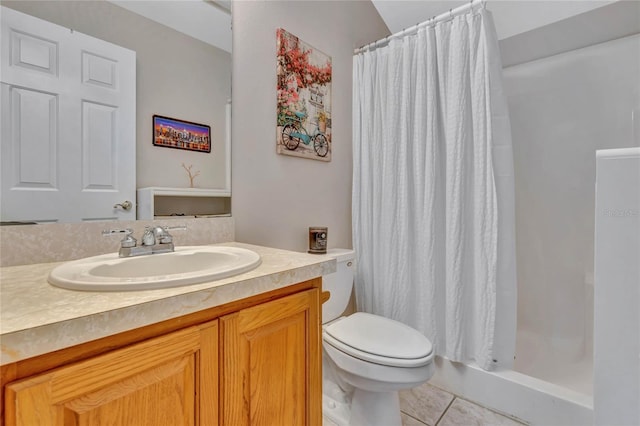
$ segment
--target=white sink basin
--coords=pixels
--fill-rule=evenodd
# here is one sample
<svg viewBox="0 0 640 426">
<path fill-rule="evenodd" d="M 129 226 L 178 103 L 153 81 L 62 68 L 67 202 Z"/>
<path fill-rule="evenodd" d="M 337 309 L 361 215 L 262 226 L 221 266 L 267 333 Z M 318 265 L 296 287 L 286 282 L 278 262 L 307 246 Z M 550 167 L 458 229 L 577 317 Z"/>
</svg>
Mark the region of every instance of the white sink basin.
<svg viewBox="0 0 640 426">
<path fill-rule="evenodd" d="M 220 246 L 188 246 L 176 248 L 175 252 L 126 258 L 119 258 L 117 253 L 96 256 L 68 262 L 53 269 L 48 278 L 49 283 L 56 286 L 74 290 L 97 291 L 123 291 L 156 289 L 196 284 L 228 277 L 249 271 L 260 265 L 261 260 L 258 254 L 250 250 L 236 247 Z"/>
</svg>

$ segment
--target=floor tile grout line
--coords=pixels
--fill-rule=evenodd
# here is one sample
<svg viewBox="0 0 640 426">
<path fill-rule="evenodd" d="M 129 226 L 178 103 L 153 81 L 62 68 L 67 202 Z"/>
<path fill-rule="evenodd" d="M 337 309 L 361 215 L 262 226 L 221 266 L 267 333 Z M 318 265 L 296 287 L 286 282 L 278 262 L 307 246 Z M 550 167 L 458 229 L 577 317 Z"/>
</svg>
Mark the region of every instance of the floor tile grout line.
<svg viewBox="0 0 640 426">
<path fill-rule="evenodd" d="M 497 410 L 487 407 L 486 406 L 468 399 L 444 389 L 434 385 L 428 385 L 447 393 L 455 398 L 452 400 L 438 420 L 434 426 L 437 426 L 438 423 L 442 418 L 446 412 L 453 403 L 456 398 L 485 409 L 503 417 L 507 418 L 523 425 L 523 426 L 527 426 L 530 424 L 523 420 L 510 414 L 501 412 Z"/>
<path fill-rule="evenodd" d="M 434 425 L 434 426 L 438 426 L 438 425 L 449 409 L 457 398 L 457 396 L 453 395 L 454 396 L 453 398 L 442 413 L 437 420 Z"/>
<path fill-rule="evenodd" d="M 401 410 L 401 413 L 407 416 L 408 417 L 410 417 L 415 420 L 422 424 L 427 425 L 425 426 L 430 426 L 429 424 L 424 421 L 406 412 Z"/>
<path fill-rule="evenodd" d="M 468 399 L 455 395 L 455 399 L 456 398 L 479 407 L 498 415 L 509 419 L 524 426 L 528 426 L 528 423 L 512 415 L 498 411 Z"/>
</svg>

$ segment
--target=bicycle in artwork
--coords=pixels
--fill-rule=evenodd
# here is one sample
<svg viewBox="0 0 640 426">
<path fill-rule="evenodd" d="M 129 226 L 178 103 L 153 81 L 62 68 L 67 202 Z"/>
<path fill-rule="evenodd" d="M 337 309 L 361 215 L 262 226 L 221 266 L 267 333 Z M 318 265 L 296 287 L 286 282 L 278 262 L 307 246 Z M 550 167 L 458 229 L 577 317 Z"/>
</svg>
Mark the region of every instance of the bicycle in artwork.
<svg viewBox="0 0 640 426">
<path fill-rule="evenodd" d="M 284 119 L 284 124 L 282 128 L 282 143 L 287 149 L 292 151 L 296 150 L 301 142 L 305 145 L 309 145 L 313 144 L 313 148 L 318 156 L 325 157 L 329 151 L 329 144 L 326 135 L 320 129 L 316 122 L 315 128 L 310 135 L 303 123 L 307 116 L 304 112 L 295 111 L 293 115 L 287 115 Z"/>
</svg>

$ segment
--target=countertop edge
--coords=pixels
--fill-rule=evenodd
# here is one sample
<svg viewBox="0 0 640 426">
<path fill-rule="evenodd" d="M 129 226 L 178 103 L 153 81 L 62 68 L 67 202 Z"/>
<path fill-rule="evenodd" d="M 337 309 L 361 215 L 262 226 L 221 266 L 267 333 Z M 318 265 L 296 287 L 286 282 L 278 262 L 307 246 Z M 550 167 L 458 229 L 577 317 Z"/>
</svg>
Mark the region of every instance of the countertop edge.
<svg viewBox="0 0 640 426">
<path fill-rule="evenodd" d="M 73 346 L 190 314 L 282 288 L 335 272 L 337 263 L 332 258 L 318 256 L 313 263 L 299 265 L 292 268 L 251 277 L 238 276 L 239 280 L 221 285 L 203 288 L 153 300 L 83 316 L 73 318 L 2 334 L 0 338 L 1 355 L 0 365 L 5 365 Z M 309 255 L 284 250 L 234 243 L 234 245 L 263 250 L 272 250 L 279 255 Z"/>
</svg>

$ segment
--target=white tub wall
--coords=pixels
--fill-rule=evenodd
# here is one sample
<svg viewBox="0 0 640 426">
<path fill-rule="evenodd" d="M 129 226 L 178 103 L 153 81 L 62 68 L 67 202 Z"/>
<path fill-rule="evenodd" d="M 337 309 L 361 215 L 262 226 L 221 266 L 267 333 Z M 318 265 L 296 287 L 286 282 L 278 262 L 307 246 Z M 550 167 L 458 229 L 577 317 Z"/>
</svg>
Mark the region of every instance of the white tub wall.
<svg viewBox="0 0 640 426">
<path fill-rule="evenodd" d="M 597 183 L 595 254 L 595 292 L 594 413 L 596 425 L 640 425 L 640 225 L 640 148 L 598 151 L 597 166 Z"/>
<path fill-rule="evenodd" d="M 544 381 L 513 371 L 487 372 L 476 366 L 452 362 L 446 358 L 436 357 L 436 371 L 429 383 L 487 407 L 524 421 L 533 426 L 540 425 L 586 426 L 593 423 L 592 401 L 590 397 Z"/>
<path fill-rule="evenodd" d="M 515 166 L 518 283 L 518 327 L 543 336 L 553 344 L 553 358 L 573 362 L 584 355 L 592 330 L 587 326 L 591 321 L 592 309 L 585 284 L 593 270 L 595 149 L 631 146 L 631 112 L 638 100 L 638 88 L 640 37 L 636 35 L 505 68 L 504 75 L 511 117 Z"/>
<path fill-rule="evenodd" d="M 537 228 L 517 228 L 519 288 L 519 337 L 526 327 L 545 339 L 529 340 L 534 346 L 526 349 L 519 344 L 520 358 L 537 350 L 550 353 L 549 360 L 555 360 L 550 342 L 555 337 L 555 344 L 573 341 L 573 355 L 591 357 L 593 313 L 593 241 L 595 150 L 601 146 L 627 146 L 638 143 L 625 138 L 633 127 L 627 114 L 638 98 L 637 74 L 640 62 L 637 38 L 623 38 L 638 33 L 638 14 L 640 3 L 618 2 L 589 14 L 502 41 L 504 63 L 522 64 L 505 68 L 505 89 L 509 98 L 516 173 L 517 216 L 542 214 L 543 221 L 533 223 Z M 436 358 L 436 372 L 430 383 L 496 410 L 510 414 L 534 425 L 593 425 L 593 397 L 514 371 L 487 372 L 475 367 Z M 553 239 L 549 249 L 551 260 L 562 260 L 570 253 L 576 253 L 576 261 L 563 281 L 560 274 L 547 259 L 547 247 L 540 241 L 553 235 L 552 231 L 541 236 L 540 227 L 554 221 L 554 227 L 571 221 L 576 228 L 568 234 L 570 247 L 555 247 Z M 573 315 L 570 327 L 555 326 Z M 545 199 L 547 188 L 556 192 L 555 198 Z M 574 210 L 571 205 L 577 197 L 581 204 Z M 569 287 L 554 295 L 555 286 Z M 640 134 L 640 120 L 635 121 L 636 134 Z M 535 366 L 544 369 L 548 364 L 539 361 Z M 553 304 L 548 301 L 564 296 L 558 304 Z M 584 246 L 580 247 L 580 238 L 569 238 L 580 233 Z M 523 52 L 534 55 L 523 61 Z M 592 371 L 585 369 L 588 381 Z M 523 207 L 522 199 L 530 203 Z M 562 197 L 568 191 L 567 200 Z"/>
</svg>

